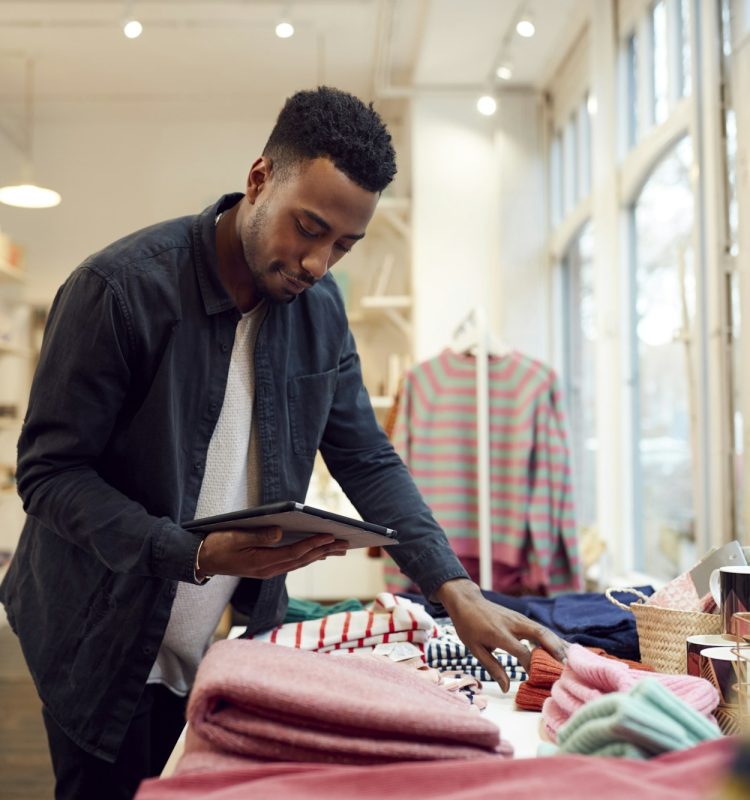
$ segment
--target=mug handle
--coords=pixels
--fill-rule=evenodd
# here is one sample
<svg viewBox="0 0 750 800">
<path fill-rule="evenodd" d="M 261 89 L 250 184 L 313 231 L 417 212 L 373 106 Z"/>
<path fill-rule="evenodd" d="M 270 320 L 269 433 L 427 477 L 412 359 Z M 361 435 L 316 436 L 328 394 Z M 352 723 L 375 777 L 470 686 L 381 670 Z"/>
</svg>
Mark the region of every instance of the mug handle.
<svg viewBox="0 0 750 800">
<path fill-rule="evenodd" d="M 710 592 L 718 608 L 722 607 L 721 606 L 720 581 L 720 569 L 718 568 L 711 572 L 709 580 L 709 586 Z"/>
</svg>

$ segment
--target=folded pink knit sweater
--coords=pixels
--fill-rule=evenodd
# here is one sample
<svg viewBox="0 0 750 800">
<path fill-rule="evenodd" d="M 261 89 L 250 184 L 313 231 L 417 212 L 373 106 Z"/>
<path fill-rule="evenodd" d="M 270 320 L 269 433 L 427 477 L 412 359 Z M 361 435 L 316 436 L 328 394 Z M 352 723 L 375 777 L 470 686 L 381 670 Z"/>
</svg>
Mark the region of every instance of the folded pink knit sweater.
<svg viewBox="0 0 750 800">
<path fill-rule="evenodd" d="M 642 679 L 649 677 L 654 678 L 695 710 L 710 718 L 719 701 L 717 690 L 705 679 L 684 675 L 674 675 L 630 669 L 627 664 L 602 657 L 579 645 L 573 643 L 567 651 L 567 661 L 560 678 L 552 685 L 550 697 L 545 700 L 542 710 L 543 718 L 547 732 L 554 741 L 556 737 L 556 731 L 585 703 L 604 694 L 615 692 L 626 692 Z"/>
<path fill-rule="evenodd" d="M 392 663 L 357 655 L 340 658 L 247 640 L 227 640 L 214 644 L 201 662 L 188 706 L 188 720 L 194 736 L 186 748 L 186 762 L 191 750 L 200 750 L 202 768 L 206 767 L 206 754 L 213 751 L 258 760 L 375 764 L 396 761 L 507 755 L 513 750 L 501 741 L 497 726 L 471 709 L 466 700 Z"/>
</svg>

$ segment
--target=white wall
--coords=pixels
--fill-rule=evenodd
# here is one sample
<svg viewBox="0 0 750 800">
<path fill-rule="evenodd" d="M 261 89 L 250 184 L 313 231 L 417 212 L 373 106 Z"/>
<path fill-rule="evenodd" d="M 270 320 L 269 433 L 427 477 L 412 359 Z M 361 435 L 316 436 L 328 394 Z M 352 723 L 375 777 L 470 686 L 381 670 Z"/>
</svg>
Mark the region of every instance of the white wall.
<svg viewBox="0 0 750 800">
<path fill-rule="evenodd" d="M 546 230 L 543 200 L 543 168 L 538 103 L 532 94 L 516 94 L 501 98 L 498 114 L 490 119 L 477 114 L 473 97 L 424 95 L 413 100 L 411 124 L 413 263 L 415 359 L 429 358 L 449 344 L 454 329 L 475 306 L 484 307 L 493 333 L 517 349 L 544 359 L 548 357 L 547 312 L 543 298 L 543 252 Z"/>
<path fill-rule="evenodd" d="M 262 149 L 274 119 L 270 117 L 248 121 L 249 115 L 217 121 L 212 119 L 183 121 L 141 116 L 124 121 L 117 115 L 71 123 L 50 122 L 37 128 L 35 147 L 35 173 L 37 182 L 59 191 L 64 199 L 58 208 L 43 210 L 16 209 L 0 205 L 0 227 L 26 248 L 29 299 L 42 302 L 49 300 L 60 283 L 86 256 L 128 232 L 164 219 L 201 210 L 225 192 L 242 191 L 249 166 Z M 6 145 L 0 152 L 0 175 L 6 181 L 15 179 L 18 157 Z"/>
</svg>

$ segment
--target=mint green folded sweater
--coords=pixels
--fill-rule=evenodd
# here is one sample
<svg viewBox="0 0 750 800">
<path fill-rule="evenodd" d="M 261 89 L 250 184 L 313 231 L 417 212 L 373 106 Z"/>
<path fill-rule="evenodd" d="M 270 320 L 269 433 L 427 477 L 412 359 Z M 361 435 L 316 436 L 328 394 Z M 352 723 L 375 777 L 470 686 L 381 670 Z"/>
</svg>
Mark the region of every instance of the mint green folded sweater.
<svg viewBox="0 0 750 800">
<path fill-rule="evenodd" d="M 627 693 L 611 693 L 586 703 L 558 730 L 557 741 L 560 752 L 600 755 L 617 755 L 646 758 L 664 752 L 686 749 L 706 740 L 718 738 L 722 735 L 717 726 L 692 708 L 652 677 L 639 682 Z"/>
</svg>

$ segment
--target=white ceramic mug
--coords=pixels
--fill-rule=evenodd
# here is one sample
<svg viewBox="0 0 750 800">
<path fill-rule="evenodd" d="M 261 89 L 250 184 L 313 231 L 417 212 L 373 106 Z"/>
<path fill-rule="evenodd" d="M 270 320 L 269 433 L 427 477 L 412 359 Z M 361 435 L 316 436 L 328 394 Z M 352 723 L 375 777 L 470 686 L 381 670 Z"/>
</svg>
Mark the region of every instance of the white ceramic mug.
<svg viewBox="0 0 750 800">
<path fill-rule="evenodd" d="M 732 618 L 734 614 L 750 611 L 750 566 L 725 566 L 713 571 L 710 576 L 709 585 L 711 593 L 721 612 L 723 635 L 727 638 L 734 638 L 740 634 Z"/>
</svg>

